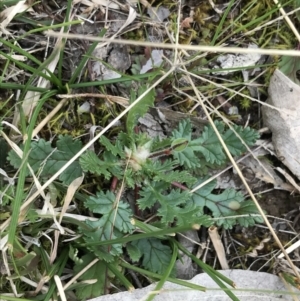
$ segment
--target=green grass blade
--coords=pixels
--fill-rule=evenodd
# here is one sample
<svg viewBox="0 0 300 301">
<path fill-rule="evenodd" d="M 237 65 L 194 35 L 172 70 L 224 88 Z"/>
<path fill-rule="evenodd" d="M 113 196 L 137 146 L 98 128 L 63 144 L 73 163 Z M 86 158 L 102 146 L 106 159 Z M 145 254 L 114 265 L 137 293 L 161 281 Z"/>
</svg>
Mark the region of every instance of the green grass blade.
<svg viewBox="0 0 300 301">
<path fill-rule="evenodd" d="M 36 123 L 37 118 L 41 109 L 43 105 L 49 98 L 49 97 L 53 96 L 53 91 L 52 91 L 45 94 L 40 100 L 36 108 L 35 109 L 27 131 L 28 138 L 25 143 L 23 154 L 22 165 L 19 176 L 16 191 L 16 195 L 13 203 L 11 220 L 9 229 L 8 242 L 8 246 L 12 249 L 17 227 L 20 210 L 24 188 L 26 174 L 27 164 L 27 159 L 30 149 L 32 132 Z"/>
<path fill-rule="evenodd" d="M 163 276 L 146 270 L 145 270 L 129 264 L 125 262 L 121 262 L 120 265 L 125 268 L 128 269 L 130 269 L 139 273 L 143 275 L 145 275 L 154 279 L 161 279 L 162 277 Z M 173 283 L 189 288 L 194 290 L 205 291 L 206 291 L 206 288 L 202 286 L 197 285 L 186 281 L 170 277 L 169 276 L 166 280 Z"/>
<path fill-rule="evenodd" d="M 62 70 L 64 58 L 64 52 L 66 40 L 66 38 L 63 38 L 62 41 L 62 46 L 60 54 L 60 58 L 58 62 L 58 77 L 61 82 L 62 80 Z M 65 16 L 64 28 L 63 32 L 66 33 L 68 32 L 69 26 L 70 26 L 72 22 L 69 21 L 70 16 L 72 7 L 72 0 L 68 0 L 66 13 Z M 81 22 L 82 23 L 81 21 L 77 21 L 77 22 Z"/>
<path fill-rule="evenodd" d="M 92 246 L 101 245 L 101 246 L 105 245 L 122 244 L 136 240 L 153 237 L 159 237 L 162 235 L 166 235 L 174 233 L 183 232 L 188 230 L 195 229 L 192 224 L 187 226 L 183 226 L 171 228 L 169 228 L 157 231 L 153 231 L 152 233 L 146 233 L 131 235 L 126 237 L 103 241 L 82 244 L 82 246 Z"/>
<path fill-rule="evenodd" d="M 214 46 L 216 42 L 223 27 L 225 21 L 232 7 L 235 2 L 235 0 L 231 0 L 224 13 L 223 13 L 221 21 L 220 21 L 216 30 L 213 38 L 210 44 L 212 46 Z"/>
<path fill-rule="evenodd" d="M 82 88 L 96 86 L 104 86 L 106 85 L 118 83 L 131 81 L 134 80 L 139 81 L 150 78 L 152 76 L 157 76 L 163 74 L 159 71 L 153 71 L 155 72 L 151 72 L 144 74 L 142 74 L 137 77 L 138 76 L 127 76 L 129 75 L 119 78 L 111 79 L 107 80 L 90 82 L 83 82 L 74 84 L 70 84 L 69 87 L 72 89 Z"/>
<path fill-rule="evenodd" d="M 173 242 L 177 245 L 179 249 L 187 255 L 196 263 L 202 268 L 204 272 L 208 274 L 216 283 L 220 288 L 224 290 L 225 293 L 234 301 L 239 301 L 239 299 L 233 294 L 231 290 L 228 290 L 228 287 L 221 281 L 220 276 L 219 278 L 220 273 L 216 271 L 206 264 L 200 260 L 186 249 L 173 239 Z M 228 278 L 223 275 L 222 276 L 222 280 L 226 282 L 228 284 L 232 286 L 233 282 Z"/>
<path fill-rule="evenodd" d="M 1 88 L 4 89 L 21 90 L 22 92 L 25 88 L 25 85 L 13 83 L 1 83 Z M 43 93 L 49 90 L 49 89 L 39 87 L 31 86 L 29 85 L 27 88 L 28 91 L 34 91 Z M 58 94 L 58 91 L 57 92 Z"/>
<path fill-rule="evenodd" d="M 42 72 L 38 72 L 37 74 L 37 69 L 26 64 L 20 61 L 13 58 L 9 55 L 4 53 L 5 52 L 0 51 L 0 54 L 7 58 L 7 60 L 14 62 L 20 69 L 26 70 L 32 73 L 35 73 L 40 76 L 48 80 L 52 79 L 51 78 L 51 77 L 46 74 Z"/>
<path fill-rule="evenodd" d="M 118 269 L 115 264 L 111 263 L 107 263 L 107 266 L 111 271 L 119 280 L 126 288 L 128 291 L 132 291 L 134 290 L 134 286 L 132 284 Z"/>
<path fill-rule="evenodd" d="M 71 85 L 75 82 L 76 78 L 77 78 L 87 62 L 89 58 L 89 56 L 91 56 L 93 51 L 94 51 L 99 42 L 94 41 L 92 44 L 89 48 L 87 52 L 78 65 L 69 81 L 69 85 L 71 88 Z M 100 31 L 99 36 L 99 37 L 103 37 L 107 31 L 107 30 L 108 29 L 104 28 Z"/>
</svg>

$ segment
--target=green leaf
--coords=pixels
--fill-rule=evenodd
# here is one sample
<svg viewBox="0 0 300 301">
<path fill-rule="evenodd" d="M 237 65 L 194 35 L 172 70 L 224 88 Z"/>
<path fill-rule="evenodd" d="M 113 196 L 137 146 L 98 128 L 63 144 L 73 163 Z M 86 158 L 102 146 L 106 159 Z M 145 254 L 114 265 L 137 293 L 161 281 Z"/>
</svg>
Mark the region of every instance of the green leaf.
<svg viewBox="0 0 300 301">
<path fill-rule="evenodd" d="M 248 201 L 243 201 L 245 202 L 241 203 L 241 207 L 238 209 L 238 213 L 242 215 L 243 214 L 244 215 L 249 214 L 249 216 L 243 217 L 237 217 L 237 224 L 238 224 L 244 227 L 247 227 L 255 225 L 255 223 L 263 223 L 264 221 L 262 217 L 260 216 L 252 216 L 252 214 L 259 214 L 258 210 L 256 206 L 251 199 Z"/>
<path fill-rule="evenodd" d="M 170 183 L 174 182 L 185 183 L 189 185 L 193 184 L 196 182 L 196 178 L 191 175 L 188 171 L 181 171 L 175 170 L 177 171 L 173 171 L 166 173 L 162 173 L 162 172 L 156 175 L 154 178 L 155 181 L 164 181 Z"/>
<path fill-rule="evenodd" d="M 122 173 L 121 164 L 120 162 L 112 153 L 104 152 L 103 157 L 104 160 L 100 160 L 97 156 L 93 151 L 88 150 L 80 157 L 79 162 L 83 170 L 83 171 L 88 172 L 99 175 L 103 175 L 106 180 L 109 180 L 112 176 L 112 174 L 118 178 L 122 178 Z"/>
<path fill-rule="evenodd" d="M 107 180 L 111 178 L 111 174 L 108 170 L 109 166 L 107 163 L 99 159 L 96 154 L 92 151 L 88 150 L 80 157 L 79 161 L 82 168 L 84 172 L 90 172 L 97 175 L 103 175 Z"/>
<path fill-rule="evenodd" d="M 180 141 L 180 139 L 185 139 L 186 145 L 184 148 L 177 148 L 172 151 L 172 153 L 173 157 L 179 161 L 180 165 L 184 166 L 190 169 L 195 169 L 196 167 L 200 167 L 200 162 L 193 150 L 189 145 L 191 141 L 191 134 L 192 132 L 191 123 L 189 119 L 185 120 L 184 120 L 179 123 L 178 130 L 174 130 L 172 133 L 173 141 Z"/>
<path fill-rule="evenodd" d="M 38 171 L 40 167 L 42 170 L 41 176 L 51 176 L 54 174 L 63 166 L 81 149 L 82 145 L 79 140 L 75 141 L 69 136 L 64 136 L 60 135 L 57 144 L 57 148 L 53 149 L 50 142 L 47 142 L 43 139 L 41 139 L 37 142 L 31 142 L 31 150 L 29 154 L 28 161 L 30 165 L 34 172 Z M 82 170 L 80 166 L 78 161 L 76 160 L 60 175 L 59 179 L 66 185 L 70 184 L 74 180 L 82 175 Z M 15 168 L 19 168 L 21 163 L 21 159 L 16 155 L 14 151 L 9 151 L 9 158 L 10 162 Z M 29 169 L 26 173 L 29 174 Z"/>
<path fill-rule="evenodd" d="M 115 195 L 109 191 L 105 193 L 101 191 L 102 192 L 97 192 L 96 196 L 89 197 L 85 203 L 85 207 L 90 209 L 92 212 L 97 213 L 103 214 L 103 217 L 101 219 L 108 221 L 115 227 L 120 231 L 126 233 L 131 233 L 135 227 L 131 223 L 130 219 L 133 215 L 129 205 L 121 200 L 117 201 Z"/>
<path fill-rule="evenodd" d="M 181 165 L 190 169 L 194 169 L 198 167 L 201 167 L 201 165 L 199 160 L 195 154 L 192 148 L 188 147 L 186 147 L 183 151 L 179 152 L 175 150 L 174 149 L 172 153 L 174 157 L 174 158 L 178 159 L 178 160 L 180 164 Z"/>
<path fill-rule="evenodd" d="M 76 289 L 76 295 L 79 300 L 84 300 L 98 297 L 105 294 L 105 287 L 107 279 L 107 273 L 105 272 L 107 268 L 103 261 L 100 260 L 93 265 L 83 274 L 79 278 L 80 281 L 96 280 L 96 282 L 91 284 L 86 284 L 80 288 Z M 76 265 L 74 267 L 74 273 L 78 273 L 82 271 L 87 265 L 95 259 L 95 256 L 92 254 L 85 254 L 81 259 L 82 262 L 76 262 Z"/>
<path fill-rule="evenodd" d="M 88 220 L 84 222 L 91 228 L 91 232 L 84 229 L 80 229 L 83 234 L 83 238 L 86 243 L 92 243 L 104 241 L 114 239 L 121 237 L 121 233 L 114 229 L 114 225 L 112 221 L 105 216 L 101 218 L 97 221 L 90 221 Z M 116 256 L 122 254 L 122 244 L 113 244 L 115 245 L 101 246 L 102 245 L 97 246 L 93 246 L 89 247 L 94 254 L 101 259 L 107 262 L 112 262 Z"/>
<path fill-rule="evenodd" d="M 69 136 L 64 136 L 60 135 L 58 140 L 56 144 L 57 148 L 46 162 L 42 175 L 52 175 L 55 173 L 71 159 L 75 155 L 80 151 L 82 147 L 82 143 L 78 140 L 74 140 Z M 82 170 L 80 165 L 78 161 L 76 160 L 61 174 L 59 178 L 63 183 L 67 185 L 71 183 L 75 179 L 82 176 Z"/>
<path fill-rule="evenodd" d="M 299 57 L 287 56 L 282 56 L 280 63 L 278 64 L 279 70 L 292 80 L 295 83 L 299 85 L 300 85 L 300 81 L 297 76 L 298 73 L 300 69 L 300 59 Z"/>
<path fill-rule="evenodd" d="M 140 251 L 143 256 L 142 265 L 147 269 L 151 271 L 159 274 L 163 274 L 170 262 L 172 255 L 171 249 L 169 246 L 162 244 L 161 240 L 154 238 L 149 239 L 143 239 L 136 241 L 131 242 L 132 245 L 137 247 Z"/>
<path fill-rule="evenodd" d="M 139 118 L 146 114 L 150 106 L 154 106 L 155 94 L 155 93 L 154 89 L 152 89 L 129 111 L 126 121 L 126 125 L 127 131 L 130 134 L 134 132 L 134 127 L 136 126 L 138 119 Z M 138 96 L 142 95 L 147 89 L 147 85 L 144 85 L 139 88 L 138 92 Z M 131 99 L 131 103 L 136 100 L 135 99 Z"/>
<path fill-rule="evenodd" d="M 42 163 L 54 150 L 51 146 L 51 142 L 47 142 L 43 139 L 41 139 L 37 142 L 32 142 L 31 144 L 31 148 L 28 159 L 28 162 L 35 173 L 39 168 L 40 168 Z M 17 169 L 21 166 L 22 160 L 13 150 L 11 150 L 8 155 L 8 159 L 13 167 Z M 27 168 L 27 175 L 29 174 L 29 170 Z M 23 148 L 21 145 L 21 150 L 23 150 Z"/>
<path fill-rule="evenodd" d="M 205 169 L 208 167 L 220 166 L 226 162 L 227 158 L 220 142 L 214 130 L 210 125 L 205 127 L 201 136 L 196 139 L 191 139 L 191 126 L 190 121 L 184 121 L 179 124 L 179 129 L 172 132 L 174 141 L 182 141 L 179 139 L 186 139 L 185 147 L 174 149 L 172 153 L 174 157 L 178 159 L 179 163 L 185 167 L 195 169 L 201 167 Z M 216 121 L 215 124 L 219 133 L 222 137 L 229 150 L 234 156 L 242 153 L 247 149 L 243 143 L 249 146 L 253 145 L 259 136 L 255 130 L 234 125 L 234 129 L 244 142 L 230 129 L 225 132 L 224 123 Z"/>
<path fill-rule="evenodd" d="M 236 133 L 230 129 L 227 130 L 223 136 L 224 141 L 229 150 L 232 155 L 239 155 L 246 151 L 246 147 L 242 143 L 240 139 L 241 138 L 244 142 L 246 145 L 250 146 L 254 145 L 256 141 L 259 137 L 259 135 L 257 131 L 248 127 L 247 128 L 243 128 L 239 126 L 234 125 L 233 127 L 236 132 Z M 240 138 L 235 134 L 237 133 L 240 137 Z"/>
<path fill-rule="evenodd" d="M 208 127 L 205 127 L 201 137 L 192 141 L 189 146 L 191 147 L 193 151 L 198 151 L 202 153 L 205 158 L 207 162 L 214 164 L 221 165 L 226 159 L 226 158 L 219 140 L 212 127 L 210 126 L 206 126 Z M 220 122 L 215 122 L 215 124 L 219 132 L 222 134 L 224 130 L 224 124 Z"/>
<path fill-rule="evenodd" d="M 212 213 L 213 217 L 217 219 L 215 225 L 222 226 L 226 229 L 231 229 L 235 224 L 240 223 L 244 218 L 243 225 L 250 225 L 261 220 L 260 218 L 254 218 L 249 215 L 249 217 L 244 217 L 238 218 L 237 215 L 252 214 L 257 214 L 258 212 L 255 206 L 250 206 L 250 203 L 244 202 L 244 197 L 242 193 L 237 191 L 233 189 L 228 189 L 224 190 L 221 194 L 213 194 L 212 191 L 216 184 L 216 181 L 211 181 L 211 182 L 194 192 L 192 197 L 192 201 L 197 207 L 202 208 L 207 207 Z M 228 218 L 233 216 L 235 218 Z"/>
<path fill-rule="evenodd" d="M 176 168 L 176 165 L 178 165 L 178 161 L 176 160 L 166 159 L 168 160 L 162 161 L 161 160 L 151 161 L 149 160 L 143 167 L 143 169 L 147 169 L 147 172 L 153 175 L 154 174 L 162 174 L 166 172 L 171 171 L 175 168 Z"/>
<path fill-rule="evenodd" d="M 197 223 L 199 210 L 195 205 L 191 203 L 187 204 L 187 200 L 191 197 L 187 191 L 172 190 L 167 194 L 165 193 L 167 186 L 164 182 L 153 182 L 142 188 L 140 192 L 141 198 L 137 200 L 138 205 L 139 203 L 139 208 L 143 210 L 147 208 L 151 208 L 157 201 L 160 205 L 157 213 L 161 218 L 161 223 L 166 224 L 173 223 L 175 220 L 178 225 L 190 224 Z"/>
<path fill-rule="evenodd" d="M 121 156 L 119 157 L 123 158 L 125 157 L 124 150 L 120 142 L 120 140 L 117 140 L 115 145 L 112 144 L 109 139 L 108 140 L 105 136 L 101 136 L 100 139 L 100 143 L 105 146 L 105 148 L 115 156 Z"/>
<path fill-rule="evenodd" d="M 164 197 L 166 197 L 160 193 L 163 192 L 169 187 L 169 183 L 159 182 L 152 182 L 147 185 L 142 187 L 140 191 L 140 196 L 141 198 L 137 200 L 140 209 L 143 210 L 147 208 L 151 208 L 157 201 L 164 202 Z"/>
<path fill-rule="evenodd" d="M 126 243 L 126 248 L 129 256 L 132 261 L 135 262 L 139 261 L 140 257 L 141 259 L 142 254 L 140 250 L 136 245 L 132 245 L 132 243 L 128 243 L 127 245 Z"/>
<path fill-rule="evenodd" d="M 191 123 L 189 119 L 184 119 L 186 120 L 183 120 L 179 123 L 178 130 L 175 129 L 172 133 L 173 138 L 175 138 L 174 140 L 180 139 L 185 138 L 186 143 L 187 142 L 191 141 L 191 136 L 192 130 Z"/>
<path fill-rule="evenodd" d="M 103 215 L 99 220 L 95 221 L 88 220 L 84 222 L 92 229 L 89 231 L 80 227 L 80 229 L 83 234 L 83 238 L 87 243 L 98 242 L 119 238 L 124 235 L 120 232 L 127 233 L 132 233 L 134 226 L 132 225 L 130 220 L 132 215 L 129 205 L 121 201 L 117 201 L 115 195 L 111 192 L 103 193 L 105 192 L 98 192 L 95 197 L 89 197 L 84 205 L 95 213 L 99 213 Z M 122 244 L 116 244 L 109 246 L 101 246 L 99 243 L 99 246 L 93 246 L 89 247 L 94 253 L 98 257 L 108 262 L 111 262 L 115 256 L 119 256 L 122 252 Z"/>
<path fill-rule="evenodd" d="M 184 219 L 182 222 L 181 214 L 182 214 L 186 213 L 186 209 L 191 210 L 191 208 L 185 208 L 185 210 L 181 207 L 185 204 L 189 197 L 189 193 L 186 191 L 181 192 L 178 190 L 172 190 L 169 194 L 165 196 L 161 196 L 159 200 L 161 206 L 158 210 L 158 215 L 162 217 L 161 221 L 166 224 L 171 223 L 175 220 L 173 219 L 180 220 L 179 225 L 181 224 L 182 225 L 185 221 Z M 190 214 L 191 218 L 192 214 Z"/>
</svg>

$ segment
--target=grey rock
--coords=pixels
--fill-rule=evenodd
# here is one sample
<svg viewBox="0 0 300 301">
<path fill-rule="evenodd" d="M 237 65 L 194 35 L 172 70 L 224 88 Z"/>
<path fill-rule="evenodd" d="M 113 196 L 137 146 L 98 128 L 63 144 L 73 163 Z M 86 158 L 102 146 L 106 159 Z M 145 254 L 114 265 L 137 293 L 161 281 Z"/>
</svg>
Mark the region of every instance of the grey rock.
<svg viewBox="0 0 300 301">
<path fill-rule="evenodd" d="M 232 289 L 232 292 L 242 301 L 274 301 L 293 300 L 291 295 L 288 295 L 288 291 L 279 277 L 271 274 L 260 272 L 240 270 L 222 270 L 221 273 L 232 280 L 235 284 L 238 290 Z M 224 301 L 231 300 L 222 290 L 209 290 L 209 288 L 218 288 L 218 285 L 206 274 L 199 274 L 189 281 L 187 281 L 207 288 L 207 292 L 203 292 L 194 290 L 168 282 L 164 286 L 162 290 L 155 296 L 154 301 L 198 301 L 202 300 L 217 301 Z M 103 296 L 89 300 L 90 301 L 142 301 L 147 299 L 155 288 L 155 284 L 154 284 L 142 289 L 138 289 L 132 292 L 124 292 Z M 300 291 L 295 289 L 298 299 L 300 295 Z M 269 292 L 264 292 L 261 290 L 266 290 Z"/>
</svg>

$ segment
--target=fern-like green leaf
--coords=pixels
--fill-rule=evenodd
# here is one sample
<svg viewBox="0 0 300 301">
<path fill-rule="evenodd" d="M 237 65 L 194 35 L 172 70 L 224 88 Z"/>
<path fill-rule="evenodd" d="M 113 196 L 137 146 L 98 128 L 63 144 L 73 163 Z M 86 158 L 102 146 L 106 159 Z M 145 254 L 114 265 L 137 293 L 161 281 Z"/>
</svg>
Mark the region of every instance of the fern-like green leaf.
<svg viewBox="0 0 300 301">
<path fill-rule="evenodd" d="M 158 182 L 153 182 L 141 189 L 140 194 L 141 198 L 137 200 L 138 205 L 139 203 L 139 208 L 143 210 L 147 208 L 151 208 L 155 203 L 159 203 L 160 207 L 157 212 L 157 215 L 161 217 L 161 223 L 167 225 L 176 221 L 176 225 L 180 225 L 193 224 L 197 222 L 199 215 L 199 209 L 195 205 L 191 203 L 186 203 L 190 198 L 188 191 L 172 190 L 167 194 L 163 193 L 166 191 L 168 185 L 162 181 Z"/>
<path fill-rule="evenodd" d="M 254 145 L 259 136 L 258 132 L 248 127 L 244 128 L 240 126 L 234 125 L 233 127 L 236 132 L 236 133 L 230 129 L 229 129 L 222 135 L 225 143 L 229 150 L 232 155 L 239 155 L 246 151 L 246 146 L 242 143 L 241 138 L 245 144 L 249 146 L 250 146 Z M 240 138 L 235 134 L 237 133 L 240 137 Z"/>
<path fill-rule="evenodd" d="M 221 165 L 226 159 L 226 158 L 219 140 L 212 127 L 210 126 L 206 126 L 208 127 L 205 127 L 201 137 L 192 141 L 189 145 L 189 146 L 192 150 L 196 152 L 197 151 L 201 152 L 205 158 L 207 162 L 214 164 Z M 220 123 L 221 122 L 216 122 L 216 124 L 217 128 L 220 133 L 223 133 L 224 129 L 224 124 Z"/>
<path fill-rule="evenodd" d="M 100 143 L 105 146 L 106 150 L 110 152 L 115 156 L 119 156 L 121 158 L 125 158 L 124 147 L 123 148 L 119 140 L 116 141 L 115 145 L 112 144 L 109 139 L 108 140 L 105 136 L 101 136 L 100 139 Z"/>
<path fill-rule="evenodd" d="M 112 174 L 118 178 L 121 178 L 122 176 L 121 162 L 111 153 L 107 152 L 104 152 L 103 157 L 104 160 L 100 160 L 96 154 L 92 151 L 87 150 L 82 156 L 81 156 L 79 161 L 83 171 L 88 172 L 99 175 L 103 175 L 108 181 L 112 176 Z"/>
<path fill-rule="evenodd" d="M 151 208 L 157 201 L 162 202 L 164 201 L 164 197 L 165 196 L 160 193 L 163 192 L 169 187 L 169 184 L 164 182 L 152 182 L 145 186 L 140 190 L 140 194 L 141 198 L 137 200 L 137 204 L 138 203 L 141 210 L 143 210 L 147 208 Z"/>
<path fill-rule="evenodd" d="M 166 173 L 158 173 L 154 178 L 155 181 L 164 181 L 170 183 L 174 182 L 185 183 L 189 186 L 195 183 L 197 179 L 191 175 L 188 171 L 181 171 L 175 170 L 177 171 L 173 171 Z"/>
<path fill-rule="evenodd" d="M 181 165 L 185 167 L 194 169 L 202 166 L 203 156 L 206 162 L 204 165 L 211 166 L 215 165 L 219 166 L 225 163 L 227 158 L 220 142 L 216 134 L 210 125 L 205 127 L 201 137 L 192 140 L 190 133 L 191 129 L 190 121 L 184 121 L 179 124 L 179 129 L 172 132 L 174 140 L 182 138 L 186 139 L 187 142 L 182 149 L 178 148 L 175 148 L 172 153 L 175 158 L 177 158 Z M 246 150 L 245 144 L 249 146 L 253 145 L 258 138 L 258 133 L 252 129 L 234 125 L 234 129 L 240 137 L 240 138 L 235 134 L 233 130 L 229 129 L 225 131 L 225 124 L 216 120 L 215 124 L 219 133 L 220 133 L 230 152 L 234 155 L 238 155 L 242 153 Z"/>
<path fill-rule="evenodd" d="M 186 148 L 179 150 L 175 148 L 172 152 L 173 157 L 178 160 L 179 164 L 190 169 L 194 169 L 198 167 L 200 167 L 200 162 L 196 155 L 191 147 L 189 147 L 189 144 L 191 140 L 191 123 L 189 119 L 185 120 L 184 120 L 179 123 L 178 130 L 175 129 L 172 133 L 173 141 L 177 140 L 181 138 L 185 138 L 187 142 Z"/>
<path fill-rule="evenodd" d="M 248 218 L 246 217 L 244 223 L 249 225 L 253 222 L 261 219 L 253 219 L 250 215 L 251 214 L 257 214 L 258 212 L 255 206 L 249 206 L 249 204 L 246 205 L 244 201 L 244 197 L 241 192 L 239 192 L 233 189 L 228 189 L 224 190 L 221 194 L 214 194 L 212 191 L 216 185 L 216 181 L 211 181 L 211 182 L 194 192 L 192 198 L 192 202 L 200 209 L 206 207 L 211 211 L 214 218 L 216 218 L 216 225 L 222 226 L 226 229 L 231 229 L 234 225 L 238 223 L 238 215 L 250 214 Z M 244 217 L 240 218 L 243 219 Z"/>
<path fill-rule="evenodd" d="M 111 178 L 111 173 L 108 171 L 109 165 L 105 162 L 99 159 L 97 155 L 92 151 L 88 150 L 81 156 L 79 161 L 82 168 L 84 172 L 90 172 L 97 175 L 103 175 L 107 180 Z"/>
<path fill-rule="evenodd" d="M 178 190 L 172 190 L 170 193 L 165 196 L 162 195 L 159 199 L 159 202 L 161 206 L 158 210 L 158 215 L 161 216 L 161 221 L 166 224 L 171 223 L 175 220 L 182 219 L 181 214 L 185 214 L 186 213 L 186 209 L 195 209 L 193 208 L 187 208 L 183 209 L 183 207 L 186 203 L 189 197 L 189 193 L 186 191 L 181 192 Z M 180 225 L 181 224 L 188 221 L 182 220 L 184 221 L 180 221 Z M 190 217 L 193 215 L 191 212 Z M 189 223 L 190 219 L 188 222 Z"/>
</svg>

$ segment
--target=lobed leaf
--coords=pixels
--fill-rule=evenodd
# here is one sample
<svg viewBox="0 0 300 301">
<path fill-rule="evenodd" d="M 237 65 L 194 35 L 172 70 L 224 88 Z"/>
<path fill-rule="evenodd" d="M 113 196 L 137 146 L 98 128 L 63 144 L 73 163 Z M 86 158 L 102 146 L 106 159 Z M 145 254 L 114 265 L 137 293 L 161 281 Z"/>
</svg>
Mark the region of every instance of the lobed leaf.
<svg viewBox="0 0 300 301">
<path fill-rule="evenodd" d="M 104 152 L 103 157 L 104 160 L 100 160 L 96 154 L 92 151 L 88 150 L 80 157 L 79 162 L 81 167 L 84 172 L 91 172 L 91 173 L 104 176 L 106 180 L 109 180 L 112 176 L 112 174 L 118 178 L 122 178 L 122 173 L 121 164 L 122 164 L 113 154 L 108 152 Z"/>
<path fill-rule="evenodd" d="M 244 201 L 244 197 L 242 193 L 237 191 L 233 189 L 225 189 L 222 193 L 218 194 L 214 194 L 212 191 L 216 185 L 216 181 L 212 181 L 194 192 L 192 199 L 193 204 L 198 207 L 201 208 L 207 207 L 212 213 L 213 217 L 217 219 L 215 225 L 222 226 L 226 229 L 230 229 L 236 224 L 241 222 L 244 217 L 239 218 L 238 215 L 251 214 L 258 214 L 257 208 Z M 249 218 L 245 217 L 244 223 L 249 225 L 262 220 L 259 218 L 254 218 L 249 215 Z"/>
<path fill-rule="evenodd" d="M 256 141 L 259 137 L 259 135 L 257 131 L 248 127 L 247 128 L 243 128 L 239 126 L 234 125 L 233 127 L 236 132 L 236 133 L 230 129 L 227 130 L 223 136 L 224 141 L 229 150 L 232 155 L 239 155 L 246 151 L 246 147 L 243 143 L 244 142 L 246 145 L 250 146 L 254 145 Z M 240 137 L 239 137 L 235 134 L 237 133 Z M 244 141 L 242 143 L 241 139 Z"/>
<path fill-rule="evenodd" d="M 115 195 L 109 191 L 105 193 L 101 191 L 97 192 L 96 196 L 92 196 L 87 199 L 85 203 L 85 207 L 90 209 L 92 212 L 97 213 L 103 214 L 100 220 L 105 220 L 110 222 L 112 226 L 116 228 L 120 231 L 126 233 L 131 233 L 134 228 L 130 220 L 133 214 L 128 204 L 121 200 L 117 201 Z"/>
<path fill-rule="evenodd" d="M 137 247 L 140 251 L 142 255 L 142 265 L 147 269 L 151 271 L 162 275 L 168 267 L 172 256 L 172 252 L 170 247 L 166 245 L 162 244 L 161 240 L 154 238 L 148 239 L 143 239 L 131 242 L 132 245 Z"/>
<path fill-rule="evenodd" d="M 100 139 L 100 143 L 105 146 L 106 150 L 110 152 L 115 156 L 120 156 L 118 157 L 123 158 L 125 157 L 124 148 L 119 140 L 116 141 L 115 145 L 112 144 L 109 139 L 108 140 L 105 136 L 101 136 Z"/>
<path fill-rule="evenodd" d="M 34 172 L 38 171 L 40 167 L 42 169 L 41 176 L 50 176 L 54 174 L 59 170 L 82 148 L 82 143 L 78 140 L 74 141 L 71 136 L 64 136 L 60 135 L 58 140 L 56 149 L 52 148 L 50 142 L 46 142 L 44 139 L 40 139 L 39 141 L 31 143 L 31 150 L 29 154 L 28 161 L 30 165 Z M 65 185 L 69 185 L 72 181 L 82 175 L 82 170 L 80 165 L 78 161 L 76 160 L 64 171 L 61 174 L 59 178 Z M 14 151 L 9 151 L 9 158 L 10 162 L 15 168 L 19 167 L 21 163 L 21 159 L 16 155 Z M 29 174 L 29 171 L 26 172 Z"/>
<path fill-rule="evenodd" d="M 164 182 L 152 182 L 147 185 L 142 187 L 140 191 L 140 199 L 137 200 L 140 209 L 143 210 L 147 208 L 151 208 L 157 201 L 162 202 L 164 202 L 164 197 L 165 196 L 160 193 L 163 192 L 169 187 L 169 184 Z"/>
<path fill-rule="evenodd" d="M 100 260 L 93 265 L 84 273 L 79 277 L 79 280 L 84 281 L 93 280 L 97 280 L 93 283 L 87 284 L 77 289 L 76 290 L 76 295 L 80 300 L 84 300 L 100 296 L 105 294 L 106 289 L 105 288 L 107 275 L 105 271 L 107 267 L 103 261 Z M 87 265 L 95 259 L 95 256 L 92 254 L 86 254 L 81 258 L 81 262 L 76 262 L 74 269 L 74 273 L 78 273 L 82 271 Z"/>
<path fill-rule="evenodd" d="M 80 229 L 83 234 L 83 238 L 86 243 L 93 243 L 98 242 L 115 239 L 121 236 L 119 232 L 115 230 L 114 225 L 110 218 L 106 216 L 96 221 L 92 221 L 88 220 L 84 222 L 91 228 L 91 232 L 84 229 Z M 122 252 L 122 244 L 113 244 L 115 245 L 101 246 L 102 245 L 96 246 L 90 246 L 89 249 L 98 257 L 103 260 L 107 262 L 112 262 L 115 256 L 119 256 Z"/>
<path fill-rule="evenodd" d="M 195 208 L 187 208 L 183 209 L 183 205 L 185 205 L 189 197 L 189 195 L 187 191 L 171 190 L 171 192 L 165 196 L 162 196 L 159 201 L 161 206 L 158 210 L 158 215 L 161 216 L 161 221 L 166 224 L 173 223 L 174 220 L 180 220 L 180 224 L 183 224 L 185 220 L 183 216 L 180 216 L 185 214 L 187 210 L 190 211 Z M 191 219 L 192 215 L 193 214 L 189 214 Z"/>
<path fill-rule="evenodd" d="M 154 181 L 164 181 L 170 183 L 174 182 L 185 183 L 189 186 L 195 183 L 197 179 L 191 175 L 188 171 L 182 171 L 174 170 L 176 171 L 171 171 L 167 173 L 159 173 L 155 176 L 153 177 Z"/>
</svg>

